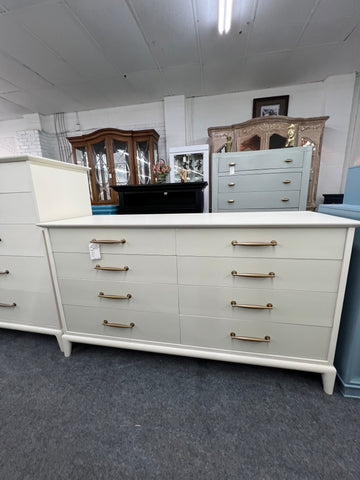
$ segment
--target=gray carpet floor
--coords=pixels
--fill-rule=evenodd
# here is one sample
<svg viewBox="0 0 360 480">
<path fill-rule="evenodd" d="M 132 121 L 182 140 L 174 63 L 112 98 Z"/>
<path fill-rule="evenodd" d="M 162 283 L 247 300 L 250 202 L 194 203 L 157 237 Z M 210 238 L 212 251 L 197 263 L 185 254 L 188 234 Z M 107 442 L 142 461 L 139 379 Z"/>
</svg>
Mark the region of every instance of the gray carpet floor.
<svg viewBox="0 0 360 480">
<path fill-rule="evenodd" d="M 0 479 L 5 480 L 110 480 L 115 479 L 156 480 L 203 480 L 321 480 L 358 480 L 360 476 L 360 400 L 344 398 L 336 387 L 333 397 L 323 393 L 320 375 L 308 373 L 235 364 L 86 345 L 74 344 L 72 356 L 66 359 L 58 348 L 55 337 L 7 330 L 0 330 Z"/>
</svg>

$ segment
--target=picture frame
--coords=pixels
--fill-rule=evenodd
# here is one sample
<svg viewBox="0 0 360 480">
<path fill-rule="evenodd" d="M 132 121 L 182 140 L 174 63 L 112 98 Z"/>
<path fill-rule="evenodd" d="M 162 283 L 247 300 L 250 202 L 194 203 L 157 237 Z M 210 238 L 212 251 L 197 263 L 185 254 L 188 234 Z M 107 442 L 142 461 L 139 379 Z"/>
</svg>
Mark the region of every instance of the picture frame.
<svg viewBox="0 0 360 480">
<path fill-rule="evenodd" d="M 258 117 L 269 116 L 273 116 L 280 115 L 287 116 L 288 111 L 289 95 L 282 95 L 284 96 L 279 96 L 259 98 L 253 100 L 253 109 L 252 118 Z"/>
</svg>

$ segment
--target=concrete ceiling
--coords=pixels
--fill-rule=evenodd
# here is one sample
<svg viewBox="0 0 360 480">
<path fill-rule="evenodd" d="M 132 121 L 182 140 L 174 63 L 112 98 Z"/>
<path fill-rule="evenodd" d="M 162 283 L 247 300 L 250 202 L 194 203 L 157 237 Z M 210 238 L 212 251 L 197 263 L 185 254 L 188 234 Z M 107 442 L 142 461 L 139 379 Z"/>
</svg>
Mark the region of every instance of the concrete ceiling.
<svg viewBox="0 0 360 480">
<path fill-rule="evenodd" d="M 229 34 L 220 36 L 217 30 L 218 0 L 0 0 L 0 120 L 15 119 L 29 113 L 51 114 L 58 112 L 80 111 L 158 101 L 169 95 L 201 96 L 325 80 L 330 75 L 360 71 L 360 0 L 234 0 L 232 29 Z"/>
</svg>

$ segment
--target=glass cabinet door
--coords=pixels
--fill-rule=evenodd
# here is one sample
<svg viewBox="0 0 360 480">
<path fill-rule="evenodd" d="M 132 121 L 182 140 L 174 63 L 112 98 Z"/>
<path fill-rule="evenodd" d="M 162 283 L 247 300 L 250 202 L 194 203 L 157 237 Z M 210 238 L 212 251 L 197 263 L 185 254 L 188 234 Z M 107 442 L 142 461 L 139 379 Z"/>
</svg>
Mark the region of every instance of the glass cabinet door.
<svg viewBox="0 0 360 480">
<path fill-rule="evenodd" d="M 110 179 L 109 172 L 108 157 L 107 159 L 105 139 L 101 141 L 91 145 L 93 161 L 94 165 L 95 185 L 95 192 L 98 202 L 108 202 L 112 200 L 111 195 L 109 180 Z"/>
<path fill-rule="evenodd" d="M 151 183 L 151 165 L 150 156 L 149 141 L 136 141 L 135 144 L 136 164 L 137 168 L 138 184 L 147 184 Z"/>
<path fill-rule="evenodd" d="M 89 166 L 89 161 L 86 147 L 84 146 L 79 146 L 74 149 L 75 155 L 75 164 L 83 166 L 92 168 L 90 164 Z M 88 172 L 88 182 L 91 201 L 92 203 L 93 201 L 93 196 L 92 187 L 91 183 L 90 172 Z"/>
<path fill-rule="evenodd" d="M 201 153 L 196 153 L 182 154 L 174 155 L 174 182 L 181 182 L 180 170 L 186 170 L 187 178 L 187 182 L 204 181 L 204 155 L 201 151 Z"/>
<path fill-rule="evenodd" d="M 125 185 L 131 183 L 131 175 L 129 155 L 129 146 L 128 142 L 114 139 L 113 142 L 113 157 L 114 163 L 115 181 L 115 185 Z"/>
</svg>

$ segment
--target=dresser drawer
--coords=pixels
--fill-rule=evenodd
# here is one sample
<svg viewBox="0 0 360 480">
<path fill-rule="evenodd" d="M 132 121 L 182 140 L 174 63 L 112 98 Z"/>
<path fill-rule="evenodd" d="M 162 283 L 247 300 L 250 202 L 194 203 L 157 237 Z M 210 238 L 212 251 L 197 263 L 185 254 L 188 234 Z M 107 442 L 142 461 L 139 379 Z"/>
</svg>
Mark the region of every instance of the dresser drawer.
<svg viewBox="0 0 360 480">
<path fill-rule="evenodd" d="M 33 188 L 32 181 L 29 170 L 28 166 L 22 162 L 10 162 L 8 163 L 2 163 L 0 167 L 0 193 L 30 192 L 31 192 Z"/>
<path fill-rule="evenodd" d="M 7 304 L 17 303 L 15 307 L 0 307 L 0 321 L 8 322 L 18 324 L 32 325 L 46 327 L 51 327 L 60 328 L 59 319 L 54 297 L 48 293 L 23 291 L 19 290 L 0 290 L 0 303 Z"/>
<path fill-rule="evenodd" d="M 300 190 L 302 176 L 301 172 L 295 173 L 291 172 L 277 173 L 268 173 L 261 173 L 242 175 L 240 174 L 223 176 L 218 178 L 218 191 L 221 193 L 229 193 L 230 195 L 235 192 L 260 192 L 264 191 L 268 192 L 275 191 L 277 192 L 281 190 L 285 191 Z"/>
<path fill-rule="evenodd" d="M 229 157 L 225 158 L 220 156 L 218 164 L 218 169 L 219 173 L 223 173 L 230 172 L 230 168 L 234 168 L 235 172 L 249 170 L 260 170 L 278 168 L 292 169 L 293 168 L 302 168 L 304 159 L 304 151 L 293 151 L 290 149 L 279 149 L 274 151 L 268 150 L 263 154 L 259 151 L 255 157 L 254 152 L 250 152 L 250 154 L 243 152 L 240 154 L 234 155 L 234 158 Z"/>
<path fill-rule="evenodd" d="M 89 244 L 93 239 L 100 240 L 114 240 L 116 241 L 125 240 L 125 243 L 104 244 L 100 244 L 100 250 L 102 254 L 114 254 L 175 255 L 175 230 L 163 228 L 158 229 L 128 228 L 61 228 L 57 229 L 51 228 L 50 233 L 53 252 L 66 252 L 89 253 Z"/>
<path fill-rule="evenodd" d="M 11 290 L 20 290 L 32 292 L 41 292 L 53 295 L 53 292 L 47 257 L 27 257 L 5 256 L 0 256 L 0 291 Z"/>
<path fill-rule="evenodd" d="M 189 286 L 181 285 L 179 289 L 179 306 L 181 314 L 188 315 L 216 316 L 220 318 L 230 318 L 257 322 L 262 321 L 295 324 L 325 326 L 332 326 L 336 302 L 337 293 L 282 290 L 275 290 L 202 286 Z M 266 307 L 272 305 L 272 309 L 242 308 L 231 304 L 237 305 L 258 306 Z"/>
<path fill-rule="evenodd" d="M 148 312 L 157 312 L 178 313 L 178 304 L 177 289 L 176 285 L 153 284 L 120 283 L 105 281 L 96 281 L 65 279 L 60 279 L 59 284 L 63 304 L 72 305 L 78 305 L 107 308 L 115 308 L 119 310 L 134 310 Z M 120 299 L 104 298 L 99 296 L 100 291 L 107 295 L 113 295 L 126 297 L 129 293 L 131 298 Z"/>
<path fill-rule="evenodd" d="M 254 210 L 292 208 L 299 208 L 300 191 L 290 190 L 292 191 L 279 191 L 275 192 L 273 191 L 238 192 L 232 191 L 234 192 L 221 193 L 218 195 L 217 208 L 220 210 L 239 211 L 240 209 L 244 209 L 248 211 Z"/>
<path fill-rule="evenodd" d="M 179 284 L 188 285 L 201 285 L 224 286 L 238 288 L 255 288 L 271 290 L 301 290 L 314 291 L 337 292 L 342 264 L 340 260 L 279 259 L 255 258 L 201 257 L 178 257 Z"/>
<path fill-rule="evenodd" d="M 0 224 L 0 259 L 2 255 L 31 256 L 44 256 L 45 248 L 42 229 L 34 225 L 8 225 Z"/>
<path fill-rule="evenodd" d="M 0 220 L 2 224 L 31 224 L 37 222 L 37 213 L 32 193 L 0 193 Z"/>
<path fill-rule="evenodd" d="M 247 321 L 238 321 L 231 319 L 224 319 L 220 322 L 218 318 L 212 317 L 182 316 L 180 318 L 182 344 L 203 347 L 236 351 L 243 353 L 266 355 L 276 355 L 290 357 L 322 360 L 327 361 L 331 329 L 323 327 L 277 324 L 261 322 L 255 323 Z M 237 336 L 241 336 L 264 339 L 266 335 L 270 337 L 270 342 L 260 342 L 239 340 L 232 337 L 231 332 Z"/>
<path fill-rule="evenodd" d="M 140 340 L 160 342 L 180 343 L 180 330 L 178 314 L 170 314 L 135 311 L 122 311 L 120 312 L 116 309 L 106 308 L 92 308 L 66 305 L 64 309 L 67 327 L 68 332 L 84 333 L 85 334 L 115 337 L 128 340 Z M 117 324 L 129 326 L 132 322 L 135 325 L 131 328 L 124 328 L 111 326 L 110 324 Z M 105 319 L 109 325 L 102 325 Z"/>
<path fill-rule="evenodd" d="M 219 256 L 223 257 L 286 258 L 342 259 L 346 232 L 345 228 L 265 228 L 235 228 L 212 229 L 208 228 L 200 229 L 177 229 L 177 247 L 179 255 L 190 256 Z M 242 242 L 271 242 L 273 239 L 278 243 L 274 246 L 253 246 L 233 245 L 231 241 Z"/>
<path fill-rule="evenodd" d="M 118 254 L 120 255 L 106 254 L 102 255 L 101 260 L 91 260 L 88 253 L 54 253 L 56 269 L 59 278 L 70 278 L 117 282 L 152 283 L 177 284 L 176 256 L 162 255 L 149 256 L 145 255 L 132 255 Z M 100 270 L 103 268 L 117 268 L 122 270 Z"/>
</svg>

